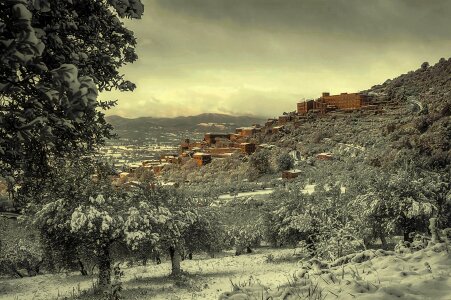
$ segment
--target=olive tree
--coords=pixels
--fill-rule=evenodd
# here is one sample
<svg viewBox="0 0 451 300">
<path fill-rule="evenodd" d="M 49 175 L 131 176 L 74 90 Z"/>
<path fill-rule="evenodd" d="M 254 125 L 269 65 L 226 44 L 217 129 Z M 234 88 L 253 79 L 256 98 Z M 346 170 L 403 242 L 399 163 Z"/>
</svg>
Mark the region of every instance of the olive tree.
<svg viewBox="0 0 451 300">
<path fill-rule="evenodd" d="M 155 245 L 161 236 L 159 230 L 171 216 L 170 211 L 157 205 L 160 195 L 155 194 L 146 199 L 128 191 L 114 188 L 109 177 L 109 168 L 99 163 L 86 159 L 73 162 L 62 161 L 53 172 L 50 179 L 33 186 L 34 190 L 27 195 L 22 193 L 22 197 L 29 197 L 26 201 L 25 216 L 39 231 L 46 250 L 52 254 L 64 254 L 53 256 L 66 259 L 68 264 L 75 262 L 81 263 L 84 257 L 89 256 L 93 257 L 99 270 L 99 286 L 104 289 L 108 287 L 111 281 L 111 271 L 114 260 L 112 254 L 113 249 L 117 246 L 125 245 L 132 250 L 137 249 L 143 241 Z M 95 172 L 98 176 L 97 181 L 91 178 Z M 82 274 L 84 268 L 80 266 Z"/>
</svg>

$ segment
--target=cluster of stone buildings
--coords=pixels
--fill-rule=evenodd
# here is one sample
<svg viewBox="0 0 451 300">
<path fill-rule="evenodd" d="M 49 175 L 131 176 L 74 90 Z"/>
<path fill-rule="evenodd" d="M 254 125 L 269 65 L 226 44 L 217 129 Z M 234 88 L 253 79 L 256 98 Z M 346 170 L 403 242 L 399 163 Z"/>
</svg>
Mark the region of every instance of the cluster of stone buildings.
<svg viewBox="0 0 451 300">
<path fill-rule="evenodd" d="M 320 98 L 303 101 L 297 104 L 297 110 L 289 113 L 285 113 L 277 118 L 268 119 L 263 125 L 255 124 L 249 127 L 236 128 L 234 133 L 206 133 L 202 141 L 192 141 L 185 139 L 180 145 L 178 153 L 168 155 L 164 155 L 158 160 L 142 162 L 142 167 L 151 169 L 157 176 L 165 166 L 171 164 L 185 164 L 187 161 L 194 160 L 199 167 L 210 163 L 215 158 L 224 158 L 233 154 L 250 155 L 259 148 L 264 148 L 266 145 L 259 145 L 252 141 L 252 138 L 260 134 L 273 134 L 284 130 L 287 125 L 298 127 L 302 124 L 309 114 L 317 114 L 322 115 L 334 111 L 350 111 L 372 107 L 369 102 L 368 96 L 360 93 L 342 93 L 338 95 L 331 95 L 325 92 Z M 331 155 L 323 153 L 318 155 L 317 159 L 326 160 L 331 159 Z M 287 174 L 286 176 L 290 178 L 298 174 Z"/>
<path fill-rule="evenodd" d="M 297 113 L 301 115 L 310 112 L 315 112 L 319 113 L 324 114 L 331 111 L 340 110 L 353 110 L 372 106 L 369 105 L 368 96 L 360 93 L 342 93 L 338 95 L 331 95 L 327 92 L 323 92 L 321 97 L 315 100 L 309 100 L 301 102 L 297 104 Z"/>
<path fill-rule="evenodd" d="M 182 159 L 187 158 L 191 158 L 195 160 L 198 166 L 202 166 L 211 162 L 212 158 L 224 158 L 234 154 L 249 155 L 256 151 L 257 144 L 249 142 L 249 138 L 256 134 L 259 128 L 259 124 L 256 124 L 251 127 L 236 128 L 235 133 L 206 133 L 202 141 L 191 142 L 188 138 L 180 145 L 180 156 Z"/>
</svg>

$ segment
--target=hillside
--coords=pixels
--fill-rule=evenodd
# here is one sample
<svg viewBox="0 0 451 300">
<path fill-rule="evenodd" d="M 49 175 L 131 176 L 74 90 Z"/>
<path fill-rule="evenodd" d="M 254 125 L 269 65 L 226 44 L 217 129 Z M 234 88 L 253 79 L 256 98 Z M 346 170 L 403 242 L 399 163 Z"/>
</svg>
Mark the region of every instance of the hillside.
<svg viewBox="0 0 451 300">
<path fill-rule="evenodd" d="M 305 156 L 309 156 L 319 152 L 334 152 L 338 155 L 350 156 L 342 152 L 344 148 L 351 149 L 352 155 L 367 159 L 368 163 L 380 166 L 395 164 L 407 156 L 417 159 L 418 167 L 429 169 L 438 169 L 449 168 L 451 160 L 451 126 L 450 122 L 451 108 L 451 59 L 442 59 L 432 67 L 425 63 L 419 69 L 400 76 L 364 91 L 372 96 L 372 103 L 378 105 L 378 110 L 362 111 L 357 111 L 350 113 L 331 113 L 321 117 L 310 116 L 297 129 L 288 127 L 284 132 L 260 136 L 260 141 L 273 143 L 280 146 L 298 150 Z M 354 153 L 357 149 L 366 149 L 358 153 Z"/>
<path fill-rule="evenodd" d="M 257 143 L 269 143 L 275 147 L 268 153 L 272 168 L 265 174 L 257 174 L 250 167 L 247 160 L 232 160 L 225 162 L 215 162 L 198 170 L 188 170 L 173 168 L 167 171 L 166 179 L 180 181 L 191 180 L 191 189 L 212 191 L 211 184 L 222 193 L 229 190 L 235 190 L 239 181 L 250 179 L 250 181 L 268 182 L 281 176 L 276 164 L 277 156 L 294 150 L 298 151 L 300 159 L 295 162 L 295 167 L 303 171 L 298 181 L 303 181 L 322 173 L 341 175 L 344 170 L 354 169 L 395 170 L 408 164 L 411 168 L 422 171 L 436 171 L 445 175 L 451 164 L 451 126 L 450 122 L 451 108 L 451 59 L 442 59 L 432 67 L 425 64 L 417 70 L 405 74 L 364 91 L 372 96 L 372 103 L 377 105 L 378 109 L 348 112 L 332 112 L 322 116 L 309 115 L 296 127 L 289 123 L 280 132 L 254 135 L 253 140 Z M 314 160 L 315 154 L 329 151 L 334 157 L 333 161 L 324 162 Z"/>
</svg>

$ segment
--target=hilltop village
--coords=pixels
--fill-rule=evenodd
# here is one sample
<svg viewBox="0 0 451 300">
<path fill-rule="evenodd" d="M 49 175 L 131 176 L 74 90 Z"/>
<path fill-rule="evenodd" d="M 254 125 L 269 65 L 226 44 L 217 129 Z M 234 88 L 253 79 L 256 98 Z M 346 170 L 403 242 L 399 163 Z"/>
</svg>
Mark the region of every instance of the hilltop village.
<svg viewBox="0 0 451 300">
<path fill-rule="evenodd" d="M 201 141 L 193 141 L 186 139 L 179 145 L 177 153 L 166 154 L 161 156 L 159 160 L 146 160 L 141 162 L 141 165 L 137 164 L 127 166 L 119 176 L 124 179 L 133 174 L 137 168 L 144 168 L 152 171 L 154 175 L 158 176 L 167 165 L 174 164 L 182 165 L 190 161 L 195 161 L 196 165 L 200 167 L 210 163 L 214 159 L 218 159 L 227 157 L 236 154 L 245 156 L 253 153 L 259 149 L 272 147 L 264 143 L 258 143 L 256 137 L 260 135 L 268 135 L 277 133 L 283 131 L 290 126 L 297 128 L 310 117 L 320 117 L 330 113 L 339 112 L 345 113 L 360 110 L 374 109 L 378 106 L 370 101 L 370 96 L 362 93 L 342 93 L 338 95 L 331 95 L 325 91 L 319 99 L 312 99 L 299 102 L 296 111 L 285 113 L 277 118 L 268 119 L 263 125 L 259 124 L 253 124 L 248 127 L 244 127 L 236 128 L 234 133 L 206 133 Z M 333 158 L 330 153 L 319 153 L 316 158 L 325 160 Z M 281 176 L 285 178 L 295 177 L 297 172 L 287 172 Z"/>
</svg>

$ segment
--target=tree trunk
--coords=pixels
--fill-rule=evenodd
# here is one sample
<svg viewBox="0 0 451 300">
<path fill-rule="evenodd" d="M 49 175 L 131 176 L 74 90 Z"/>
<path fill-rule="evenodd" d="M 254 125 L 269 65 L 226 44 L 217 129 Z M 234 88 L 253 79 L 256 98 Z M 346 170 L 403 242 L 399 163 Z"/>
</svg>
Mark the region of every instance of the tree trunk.
<svg viewBox="0 0 451 300">
<path fill-rule="evenodd" d="M 430 218 L 429 223 L 429 228 L 431 235 L 431 242 L 435 244 L 441 242 L 441 238 L 440 238 L 437 226 L 437 218 Z"/>
<path fill-rule="evenodd" d="M 81 258 L 78 258 L 78 262 L 80 270 L 81 275 L 83 276 L 87 276 L 88 274 L 88 273 L 85 268 L 84 265 L 80 259 Z"/>
<path fill-rule="evenodd" d="M 414 228 L 412 225 L 412 221 L 405 216 L 403 216 L 403 224 L 402 222 L 403 228 L 403 233 L 404 241 L 411 243 L 413 241 L 413 237 L 409 234 L 412 232 L 412 228 Z"/>
<path fill-rule="evenodd" d="M 24 276 L 22 273 L 17 270 L 14 266 L 10 266 L 10 268 L 13 274 L 14 274 L 20 277 L 21 278 L 25 277 Z"/>
<path fill-rule="evenodd" d="M 109 245 L 100 248 L 99 255 L 98 254 L 99 282 L 99 286 L 101 290 L 105 290 L 111 283 L 111 261 Z"/>
<path fill-rule="evenodd" d="M 306 239 L 307 248 L 310 253 L 310 254 L 313 258 L 317 253 L 317 251 L 314 238 L 312 235 L 308 235 Z"/>
<path fill-rule="evenodd" d="M 387 250 L 388 248 L 387 242 L 384 234 L 381 230 L 379 233 L 379 237 L 381 241 L 382 245 L 382 249 Z"/>
<path fill-rule="evenodd" d="M 405 229 L 403 232 L 403 237 L 404 241 L 408 242 L 412 242 L 413 240 L 411 236 L 410 235 L 410 231 L 409 229 Z"/>
<path fill-rule="evenodd" d="M 171 262 L 172 270 L 171 276 L 177 276 L 181 274 L 181 265 L 180 267 L 181 258 L 179 250 L 175 247 L 170 247 L 169 250 Z"/>
</svg>

